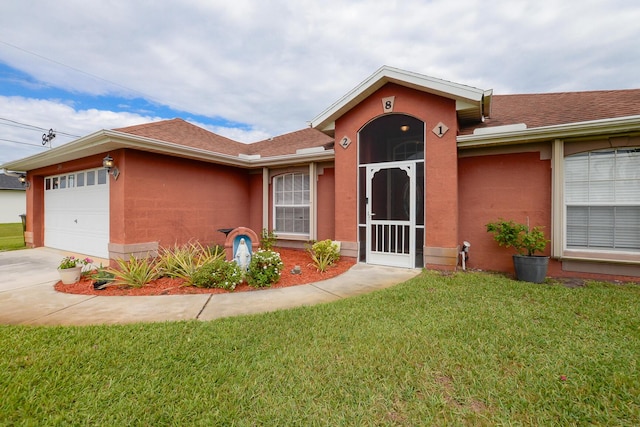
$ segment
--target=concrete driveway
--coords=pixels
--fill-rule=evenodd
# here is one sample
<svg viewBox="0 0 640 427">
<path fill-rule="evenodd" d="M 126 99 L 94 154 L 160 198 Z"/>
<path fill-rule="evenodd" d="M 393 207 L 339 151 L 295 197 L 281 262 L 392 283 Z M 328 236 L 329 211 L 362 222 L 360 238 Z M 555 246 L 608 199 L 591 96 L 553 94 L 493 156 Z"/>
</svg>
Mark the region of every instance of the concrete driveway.
<svg viewBox="0 0 640 427">
<path fill-rule="evenodd" d="M 56 292 L 53 287 L 58 280 L 57 265 L 67 253 L 47 248 L 38 248 L 15 251 L 0 252 L 0 324 L 49 325 L 81 325 L 192 320 L 213 320 L 218 318 L 266 312 L 306 305 L 328 302 L 385 288 L 405 281 L 419 274 L 420 269 L 406 269 L 358 264 L 342 275 L 325 281 L 292 287 L 239 293 L 157 296 L 109 296 L 75 295 Z"/>
</svg>

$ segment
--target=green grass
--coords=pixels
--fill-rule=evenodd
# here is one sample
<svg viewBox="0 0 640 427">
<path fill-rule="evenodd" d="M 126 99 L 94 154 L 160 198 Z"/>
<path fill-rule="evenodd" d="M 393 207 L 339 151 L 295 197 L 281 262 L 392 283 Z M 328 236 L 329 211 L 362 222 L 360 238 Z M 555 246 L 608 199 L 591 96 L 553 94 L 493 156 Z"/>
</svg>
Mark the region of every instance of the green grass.
<svg viewBox="0 0 640 427">
<path fill-rule="evenodd" d="M 441 425 L 640 425 L 640 286 L 593 283 L 578 288 L 517 282 L 498 276 L 466 272 L 449 276 L 429 272 L 390 289 L 329 304 L 253 316 L 224 319 L 211 322 L 184 322 L 91 327 L 0 327 L 0 425 L 283 425 L 306 426 Z"/>
<path fill-rule="evenodd" d="M 0 251 L 20 249 L 24 248 L 25 246 L 24 242 L 22 224 L 20 223 L 4 223 L 0 225 Z"/>
</svg>

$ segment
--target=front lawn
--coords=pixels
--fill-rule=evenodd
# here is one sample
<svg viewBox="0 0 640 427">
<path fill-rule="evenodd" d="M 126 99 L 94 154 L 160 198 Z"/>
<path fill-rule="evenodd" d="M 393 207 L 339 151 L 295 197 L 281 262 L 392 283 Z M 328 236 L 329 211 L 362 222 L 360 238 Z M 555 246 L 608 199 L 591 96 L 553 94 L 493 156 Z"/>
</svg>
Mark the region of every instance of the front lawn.
<svg viewBox="0 0 640 427">
<path fill-rule="evenodd" d="M 640 286 L 597 283 L 571 288 L 556 284 L 534 285 L 487 274 L 463 273 L 446 276 L 430 272 L 390 289 L 333 303 L 273 313 L 213 321 L 90 327 L 0 327 L 0 425 L 297 425 L 302 426 L 423 425 L 640 425 Z"/>
<path fill-rule="evenodd" d="M 24 241 L 22 223 L 4 223 L 0 225 L 0 251 L 9 250 L 21 249 L 25 247 Z"/>
</svg>

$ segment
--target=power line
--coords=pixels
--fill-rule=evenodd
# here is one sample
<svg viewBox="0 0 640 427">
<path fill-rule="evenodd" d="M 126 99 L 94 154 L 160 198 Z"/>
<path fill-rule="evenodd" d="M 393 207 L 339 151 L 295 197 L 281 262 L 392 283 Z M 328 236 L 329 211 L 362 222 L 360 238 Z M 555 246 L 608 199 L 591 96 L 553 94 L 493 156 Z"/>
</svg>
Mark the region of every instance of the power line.
<svg viewBox="0 0 640 427">
<path fill-rule="evenodd" d="M 0 40 L 0 43 L 26 53 L 67 68 L 91 77 L 108 83 L 130 91 L 135 92 L 146 97 L 150 96 L 148 95 L 136 90 L 93 74 L 74 67 L 63 63 L 59 61 L 49 58 L 35 52 L 33 52 L 2 40 Z"/>
<path fill-rule="evenodd" d="M 2 125 L 20 128 L 27 130 L 40 131 L 48 132 L 51 128 L 50 129 L 44 128 L 38 126 L 20 122 L 6 118 L 0 117 L 1 121 L 11 122 L 9 123 L 4 123 L 0 122 L 0 125 Z M 79 138 L 80 136 L 56 130 L 55 132 L 58 134 L 64 135 L 72 137 Z"/>
<path fill-rule="evenodd" d="M 175 104 L 163 101 L 150 95 L 135 89 L 120 84 L 99 76 L 66 64 L 20 47 L 2 40 L 0 40 L 0 43 L 15 49 L 61 66 L 91 77 L 121 88 L 139 95 L 151 101 L 157 102 L 162 105 L 166 105 L 177 110 L 188 111 L 188 110 Z"/>
<path fill-rule="evenodd" d="M 44 147 L 43 145 L 39 144 L 35 144 L 19 141 L 9 139 L 1 138 L 0 137 L 0 141 L 10 142 L 13 143 L 30 146 L 35 147 Z M 51 147 L 46 147 L 49 148 Z"/>
</svg>

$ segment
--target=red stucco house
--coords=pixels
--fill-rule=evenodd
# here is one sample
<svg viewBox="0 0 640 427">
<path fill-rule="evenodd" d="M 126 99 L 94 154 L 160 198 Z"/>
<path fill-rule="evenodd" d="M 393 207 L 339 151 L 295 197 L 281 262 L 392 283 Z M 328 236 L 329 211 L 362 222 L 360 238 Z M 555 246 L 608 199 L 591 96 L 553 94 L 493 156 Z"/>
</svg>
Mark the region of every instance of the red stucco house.
<svg viewBox="0 0 640 427">
<path fill-rule="evenodd" d="M 613 278 L 640 278 L 640 89 L 546 94 L 504 95 L 389 67 L 383 67 L 312 120 L 309 128 L 251 144 L 238 143 L 178 119 L 111 130 L 102 130 L 49 151 L 2 165 L 7 170 L 25 172 L 30 186 L 27 190 L 27 240 L 31 246 L 47 246 L 97 256 L 113 258 L 156 251 L 158 247 L 195 240 L 210 244 L 223 244 L 226 236 L 218 230 L 245 226 L 259 234 L 263 228 L 276 231 L 281 246 L 301 246 L 309 240 L 332 239 L 341 242 L 342 254 L 367 263 L 405 267 L 456 268 L 461 242 L 471 242 L 468 267 L 512 272 L 511 251 L 497 246 L 485 229 L 485 223 L 502 218 L 544 226 L 549 239 L 550 275 Z M 106 155 L 114 159 L 109 171 L 102 166 Z"/>
</svg>

